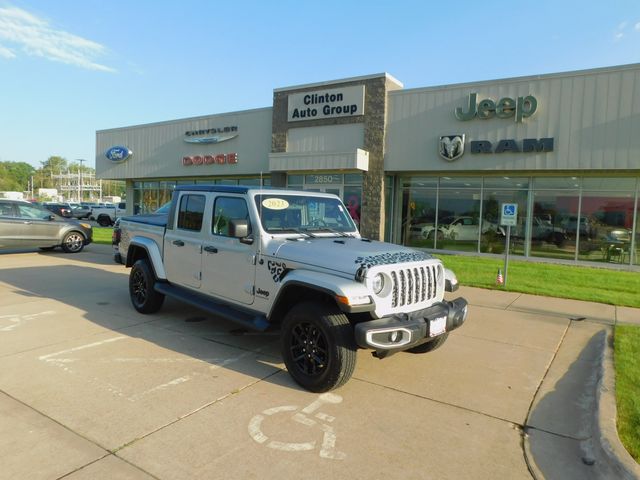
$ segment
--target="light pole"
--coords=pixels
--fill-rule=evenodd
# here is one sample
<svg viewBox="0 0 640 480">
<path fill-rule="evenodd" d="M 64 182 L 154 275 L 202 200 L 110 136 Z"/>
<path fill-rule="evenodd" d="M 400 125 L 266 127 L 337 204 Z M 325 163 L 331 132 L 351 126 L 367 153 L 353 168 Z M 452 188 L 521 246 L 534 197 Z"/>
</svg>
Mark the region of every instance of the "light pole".
<svg viewBox="0 0 640 480">
<path fill-rule="evenodd" d="M 87 161 L 84 159 L 77 159 L 78 162 L 80 162 L 79 173 L 78 194 L 79 200 L 78 198 L 78 203 L 82 202 L 83 198 L 82 171 L 83 162 Z"/>
</svg>

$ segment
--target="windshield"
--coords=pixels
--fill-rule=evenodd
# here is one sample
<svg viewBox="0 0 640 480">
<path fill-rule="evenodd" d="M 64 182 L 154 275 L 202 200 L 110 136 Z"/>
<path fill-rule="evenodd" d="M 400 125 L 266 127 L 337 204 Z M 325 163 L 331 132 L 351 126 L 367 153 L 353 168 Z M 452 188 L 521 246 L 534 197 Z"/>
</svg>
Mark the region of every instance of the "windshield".
<svg viewBox="0 0 640 480">
<path fill-rule="evenodd" d="M 255 199 L 262 226 L 268 233 L 317 232 L 356 233 L 356 227 L 343 204 L 338 198 L 334 198 L 283 194 L 268 194 L 264 195 L 256 195 Z"/>
</svg>

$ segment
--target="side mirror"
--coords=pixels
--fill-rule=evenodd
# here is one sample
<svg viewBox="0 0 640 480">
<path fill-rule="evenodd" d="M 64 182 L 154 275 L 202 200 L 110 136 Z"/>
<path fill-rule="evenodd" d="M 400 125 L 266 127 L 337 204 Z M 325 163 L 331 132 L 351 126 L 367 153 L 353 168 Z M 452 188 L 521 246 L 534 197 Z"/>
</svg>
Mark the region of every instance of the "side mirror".
<svg viewBox="0 0 640 480">
<path fill-rule="evenodd" d="M 249 222 L 245 219 L 230 219 L 229 224 L 229 236 L 242 239 L 249 235 Z"/>
<path fill-rule="evenodd" d="M 48 218 L 48 220 L 52 221 L 55 220 L 56 216 L 55 218 L 55 215 L 49 215 Z"/>
</svg>

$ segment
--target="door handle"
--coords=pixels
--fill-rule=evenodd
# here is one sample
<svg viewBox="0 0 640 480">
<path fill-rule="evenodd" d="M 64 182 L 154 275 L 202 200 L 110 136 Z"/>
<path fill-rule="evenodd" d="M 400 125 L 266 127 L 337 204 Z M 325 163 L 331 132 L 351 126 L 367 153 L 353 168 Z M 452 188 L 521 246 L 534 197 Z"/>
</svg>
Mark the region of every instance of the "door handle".
<svg viewBox="0 0 640 480">
<path fill-rule="evenodd" d="M 211 253 L 218 253 L 218 249 L 216 247 L 210 246 L 205 246 L 204 249 L 206 252 Z"/>
<path fill-rule="evenodd" d="M 172 243 L 177 246 L 181 247 L 185 245 L 183 241 L 181 240 L 174 240 Z"/>
</svg>

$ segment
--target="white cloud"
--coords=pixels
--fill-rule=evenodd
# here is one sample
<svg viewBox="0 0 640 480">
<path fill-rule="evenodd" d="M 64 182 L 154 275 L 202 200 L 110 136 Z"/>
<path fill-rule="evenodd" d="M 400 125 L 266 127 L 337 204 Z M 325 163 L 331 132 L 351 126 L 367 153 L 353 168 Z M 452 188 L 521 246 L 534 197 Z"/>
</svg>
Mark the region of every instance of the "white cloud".
<svg viewBox="0 0 640 480">
<path fill-rule="evenodd" d="M 16 55 L 8 48 L 4 47 L 0 44 L 0 57 L 6 58 L 9 59 L 16 58 Z"/>
<path fill-rule="evenodd" d="M 13 7 L 0 8 L 0 42 L 7 43 L 20 47 L 22 51 L 28 55 L 41 57 L 51 60 L 87 69 L 108 72 L 116 72 L 113 68 L 98 63 L 93 60 L 106 53 L 108 49 L 97 43 L 61 30 L 57 30 L 51 27 L 48 22 L 33 15 L 21 9 Z M 0 56 L 7 58 L 16 58 L 15 52 L 0 43 Z"/>
<path fill-rule="evenodd" d="M 624 34 L 620 32 L 619 32 L 614 35 L 615 39 L 615 40 L 619 40 L 623 38 L 624 36 Z"/>
<path fill-rule="evenodd" d="M 634 27 L 636 31 L 640 31 L 640 22 L 636 23 Z"/>
</svg>

